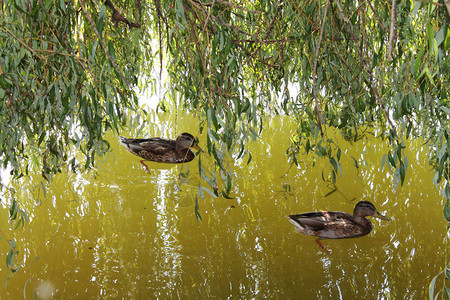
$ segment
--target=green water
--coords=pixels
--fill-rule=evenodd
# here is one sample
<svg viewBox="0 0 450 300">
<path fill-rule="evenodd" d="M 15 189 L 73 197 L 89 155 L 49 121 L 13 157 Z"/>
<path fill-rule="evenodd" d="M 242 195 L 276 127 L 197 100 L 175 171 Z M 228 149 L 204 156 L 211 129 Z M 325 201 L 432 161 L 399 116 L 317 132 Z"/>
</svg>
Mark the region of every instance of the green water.
<svg viewBox="0 0 450 300">
<path fill-rule="evenodd" d="M 350 144 L 340 140 L 340 146 L 344 149 L 341 160 L 344 176 L 337 181 L 338 191 L 324 198 L 331 187 L 322 181 L 323 161 L 313 167 L 311 158 L 305 157 L 299 168 L 289 166 L 285 154 L 294 125 L 286 119 L 278 117 L 269 121 L 260 140 L 249 144 L 253 157 L 251 164 L 247 166 L 247 158 L 236 162 L 232 199 L 214 199 L 207 194 L 198 202 L 202 221 L 196 220 L 194 205 L 199 182 L 198 158 L 206 168 L 212 169 L 213 159 L 204 154 L 184 166 L 189 169 L 189 183 L 180 183 L 178 179 L 182 166 L 169 166 L 149 163 L 150 175 L 144 171 L 137 158 L 120 146 L 115 136 L 108 135 L 113 151 L 98 167 L 97 171 L 82 175 L 62 174 L 56 177 L 44 196 L 38 175 L 14 185 L 22 205 L 29 212 L 30 222 L 23 229 L 9 230 L 7 205 L 0 212 L 1 227 L 6 236 L 0 240 L 0 299 L 8 299 L 32 299 L 35 292 L 41 297 L 60 299 L 117 298 L 134 299 L 172 298 L 193 299 L 199 298 L 360 299 L 415 299 L 427 297 L 429 282 L 444 266 L 446 223 L 442 214 L 443 200 L 432 183 L 433 171 L 427 163 L 426 150 L 419 141 L 411 143 L 406 154 L 410 162 L 404 187 L 395 189 L 392 177 L 386 170 L 381 171 L 381 158 L 387 148 L 386 143 L 373 139 Z M 356 239 L 323 241 L 331 254 L 325 253 L 314 241 L 314 237 L 297 234 L 285 215 L 320 210 L 339 210 L 351 212 L 358 200 L 370 200 L 381 213 L 390 217 L 391 221 L 372 220 L 375 229 L 367 236 Z M 193 117 L 170 115 L 152 116 L 153 124 L 143 136 L 158 136 L 174 138 L 181 132 L 197 133 L 198 123 Z M 6 256 L 9 250 L 6 239 L 15 239 L 19 252 L 15 264 L 22 268 L 7 281 Z M 352 156 L 360 162 L 360 169 L 355 168 Z M 205 138 L 200 135 L 200 144 L 205 145 Z M 288 194 L 282 185 L 292 188 Z M 122 135 L 133 135 L 125 131 Z"/>
</svg>

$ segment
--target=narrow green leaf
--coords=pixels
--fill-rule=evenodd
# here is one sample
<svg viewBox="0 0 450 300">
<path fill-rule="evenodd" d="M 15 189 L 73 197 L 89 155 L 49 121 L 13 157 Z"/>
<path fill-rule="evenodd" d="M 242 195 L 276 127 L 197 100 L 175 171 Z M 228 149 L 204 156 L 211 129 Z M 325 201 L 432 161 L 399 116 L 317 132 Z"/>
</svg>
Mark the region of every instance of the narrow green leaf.
<svg viewBox="0 0 450 300">
<path fill-rule="evenodd" d="M 353 160 L 355 168 L 359 169 L 359 164 L 357 160 L 352 156 L 351 157 Z"/>
<path fill-rule="evenodd" d="M 103 5 L 100 10 L 96 24 L 96 26 L 100 36 L 102 35 L 104 23 L 105 15 L 106 11 L 106 7 L 107 6 Z"/>
<path fill-rule="evenodd" d="M 330 157 L 329 160 L 331 164 L 332 165 L 335 172 L 339 171 L 338 170 L 338 168 L 336 160 L 332 157 Z"/>
<path fill-rule="evenodd" d="M 429 288 L 429 298 L 430 300 L 434 299 L 434 294 L 435 284 L 438 277 L 442 272 L 442 271 L 440 272 L 434 277 L 430 283 Z"/>
<path fill-rule="evenodd" d="M 400 175 L 401 183 L 402 187 L 405 179 L 406 171 L 406 169 L 404 164 L 401 160 L 400 163 Z"/>
<path fill-rule="evenodd" d="M 306 154 L 308 154 L 310 149 L 311 149 L 311 145 L 309 139 L 308 139 L 306 143 L 305 150 L 306 150 Z"/>
<path fill-rule="evenodd" d="M 200 185 L 199 183 L 198 188 L 198 195 L 199 195 L 201 199 L 204 199 L 205 198 L 203 190 Z"/>
<path fill-rule="evenodd" d="M 381 171 L 383 171 L 385 163 L 386 163 L 386 155 L 387 154 L 383 155 L 381 163 Z"/>
<path fill-rule="evenodd" d="M 398 186 L 400 182 L 400 169 L 398 168 L 396 168 L 394 174 L 394 181 L 395 187 L 399 187 Z"/>
<path fill-rule="evenodd" d="M 211 190 L 205 187 L 203 187 L 201 188 L 214 198 L 217 198 L 217 195 Z"/>
<path fill-rule="evenodd" d="M 445 299 L 450 300 L 450 288 L 446 286 L 444 286 L 445 298 Z M 448 276 L 447 278 L 449 278 Z"/>
<path fill-rule="evenodd" d="M 234 199 L 228 195 L 225 191 L 222 191 L 222 196 L 227 199 Z"/>
<path fill-rule="evenodd" d="M 450 200 L 447 200 L 447 201 L 444 207 L 444 216 L 447 221 L 450 222 Z"/>
<path fill-rule="evenodd" d="M 14 263 L 15 253 L 14 249 L 10 249 L 10 250 L 7 255 L 6 261 L 7 267 L 11 269 L 12 268 Z"/>
<path fill-rule="evenodd" d="M 337 191 L 337 187 L 335 187 L 335 188 L 323 196 L 323 197 L 327 197 L 336 192 Z"/>
<path fill-rule="evenodd" d="M 390 163 L 393 168 L 397 168 L 397 164 L 394 158 L 391 153 L 390 151 L 388 154 L 388 159 Z"/>
<path fill-rule="evenodd" d="M 195 199 L 195 215 L 197 219 L 198 220 L 202 221 L 202 218 L 199 212 L 198 197 L 196 194 Z"/>
</svg>

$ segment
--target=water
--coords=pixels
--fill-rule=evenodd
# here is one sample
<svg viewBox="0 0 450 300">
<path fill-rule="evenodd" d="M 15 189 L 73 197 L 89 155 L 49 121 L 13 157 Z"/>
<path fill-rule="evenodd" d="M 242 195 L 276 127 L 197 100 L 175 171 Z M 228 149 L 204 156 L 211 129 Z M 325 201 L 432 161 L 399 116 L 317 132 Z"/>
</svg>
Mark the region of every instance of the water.
<svg viewBox="0 0 450 300">
<path fill-rule="evenodd" d="M 61 174 L 56 177 L 44 196 L 38 174 L 15 185 L 21 205 L 29 212 L 30 222 L 23 229 L 9 230 L 7 208 L 1 210 L 1 227 L 6 235 L 0 241 L 0 261 L 5 262 L 9 249 L 5 239 L 15 239 L 18 251 L 15 266 L 22 265 L 21 269 L 7 280 L 9 273 L 4 262 L 1 266 L 0 282 L 8 285 L 0 287 L 0 299 L 32 298 L 35 292 L 41 297 L 58 299 L 105 298 L 145 299 L 150 298 L 203 298 L 362 299 L 414 299 L 426 297 L 430 280 L 444 267 L 446 225 L 442 211 L 444 201 L 432 183 L 433 171 L 427 163 L 426 150 L 419 140 L 411 142 L 406 153 L 409 160 L 409 167 L 404 187 L 395 189 L 392 176 L 385 170 L 381 171 L 381 158 L 388 148 L 384 141 L 369 139 L 350 144 L 338 138 L 343 151 L 341 160 L 344 176 L 337 181 L 338 190 L 325 197 L 333 188 L 322 180 L 322 170 L 327 163 L 318 161 L 314 168 L 312 158 L 304 157 L 299 168 L 289 166 L 285 154 L 294 125 L 286 118 L 276 117 L 268 122 L 261 139 L 249 145 L 254 159 L 248 167 L 246 158 L 236 163 L 232 199 L 214 199 L 207 194 L 199 202 L 202 221 L 196 219 L 194 209 L 199 180 L 198 159 L 202 159 L 202 165 L 212 170 L 213 160 L 205 154 L 182 167 L 148 163 L 152 173 L 145 173 L 137 158 L 120 146 L 115 136 L 108 135 L 113 151 L 99 166 L 98 171 L 80 175 Z M 350 212 L 359 200 L 370 200 L 381 213 L 391 217 L 390 222 L 373 219 L 374 229 L 369 235 L 356 239 L 323 241 L 330 253 L 325 253 L 314 241 L 315 237 L 297 234 L 285 215 L 320 210 L 340 210 Z M 197 120 L 181 114 L 177 115 L 164 114 L 151 116 L 154 125 L 148 128 L 148 135 L 172 138 L 185 131 L 197 135 Z M 189 167 L 189 183 L 180 183 L 177 175 Z M 360 162 L 360 169 L 355 169 L 352 156 Z M 126 131 L 121 134 L 127 136 L 134 134 Z"/>
</svg>

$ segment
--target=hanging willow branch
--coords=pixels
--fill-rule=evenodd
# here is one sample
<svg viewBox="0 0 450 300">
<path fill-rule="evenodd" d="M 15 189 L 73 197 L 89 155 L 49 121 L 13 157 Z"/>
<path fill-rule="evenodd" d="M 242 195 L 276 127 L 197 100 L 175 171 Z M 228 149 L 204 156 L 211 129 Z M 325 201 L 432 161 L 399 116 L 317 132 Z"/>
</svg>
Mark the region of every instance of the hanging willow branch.
<svg viewBox="0 0 450 300">
<path fill-rule="evenodd" d="M 111 56 L 105 44 L 104 43 L 102 38 L 95 25 L 95 24 L 87 11 L 83 0 L 79 0 L 80 4 L 84 14 L 89 21 L 96 34 L 101 45 L 104 51 L 115 70 L 119 75 L 124 83 L 125 83 L 127 87 L 131 87 L 131 85 L 130 84 L 121 71 L 118 67 L 114 60 Z"/>
<path fill-rule="evenodd" d="M 393 56 L 393 52 L 394 50 L 393 45 L 395 45 L 395 43 L 397 35 L 397 9 L 396 0 L 392 0 L 391 15 L 390 33 L 389 38 L 387 49 L 388 60 L 391 61 Z"/>
<path fill-rule="evenodd" d="M 378 92 L 374 76 L 369 66 L 365 57 L 364 56 L 360 47 L 355 47 L 358 53 L 363 64 L 364 68 L 368 74 L 370 81 L 371 89 L 374 96 L 377 102 L 382 109 L 387 120 L 390 125 L 391 129 L 395 132 L 397 132 L 395 125 L 391 119 L 387 110 Z M 347 25 L 348 29 L 351 34 L 353 39 L 356 41 L 358 40 L 353 30 L 352 25 L 347 17 L 344 13 L 339 1 L 340 0 L 335 0 L 336 5 L 342 18 Z"/>
<path fill-rule="evenodd" d="M 313 69 L 313 93 L 315 101 L 315 108 L 317 115 L 319 127 L 322 135 L 323 136 L 322 124 L 326 123 L 325 122 L 320 107 L 317 94 L 317 66 L 323 35 L 327 14 L 328 9 L 329 5 L 329 1 L 326 1 L 322 23 L 320 31 L 319 37 L 316 48 Z"/>
</svg>

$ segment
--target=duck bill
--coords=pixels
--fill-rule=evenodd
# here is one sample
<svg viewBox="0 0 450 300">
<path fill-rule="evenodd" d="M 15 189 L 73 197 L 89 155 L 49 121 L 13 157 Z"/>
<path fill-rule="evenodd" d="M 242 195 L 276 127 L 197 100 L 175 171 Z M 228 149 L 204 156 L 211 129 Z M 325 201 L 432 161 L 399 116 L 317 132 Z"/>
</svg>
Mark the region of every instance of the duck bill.
<svg viewBox="0 0 450 300">
<path fill-rule="evenodd" d="M 205 152 L 201 149 L 202 148 L 198 146 L 198 144 L 196 144 L 192 146 L 191 147 L 202 152 Z"/>
<path fill-rule="evenodd" d="M 390 221 L 390 218 L 387 217 L 381 214 L 380 214 L 377 210 L 373 216 L 374 217 L 378 218 L 383 220 Z"/>
</svg>

